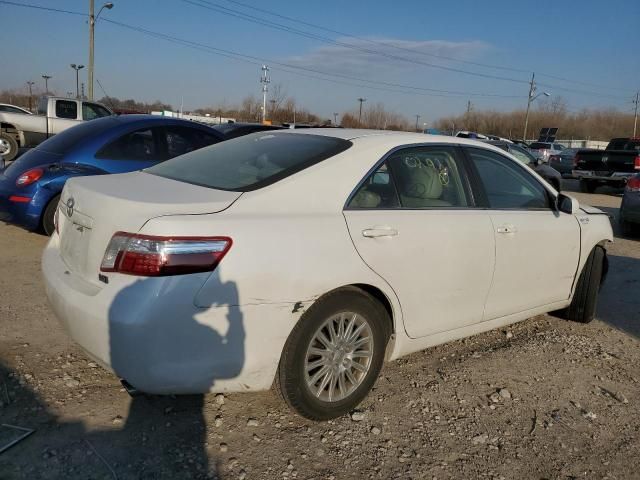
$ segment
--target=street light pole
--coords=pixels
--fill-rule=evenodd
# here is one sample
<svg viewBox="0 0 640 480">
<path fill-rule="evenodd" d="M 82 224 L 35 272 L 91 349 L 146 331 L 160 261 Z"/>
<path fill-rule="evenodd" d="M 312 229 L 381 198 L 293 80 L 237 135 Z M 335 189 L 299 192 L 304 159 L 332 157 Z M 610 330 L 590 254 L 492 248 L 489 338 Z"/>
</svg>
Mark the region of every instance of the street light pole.
<svg viewBox="0 0 640 480">
<path fill-rule="evenodd" d="M 48 80 L 52 78 L 52 76 L 48 75 L 42 75 L 43 80 L 44 78 L 45 84 L 45 94 L 47 94 L 49 93 L 48 86 Z"/>
<path fill-rule="evenodd" d="M 640 97 L 640 92 L 639 90 L 636 94 L 635 99 L 633 102 L 635 104 L 634 115 L 633 137 L 636 137 L 637 126 L 638 114 L 638 108 Z"/>
<path fill-rule="evenodd" d="M 28 84 L 29 92 L 29 109 L 31 112 L 32 108 L 32 86 L 36 83 L 32 81 L 28 81 L 27 84 Z"/>
<path fill-rule="evenodd" d="M 76 71 L 76 98 L 80 100 L 79 76 L 79 70 L 84 68 L 84 65 L 82 65 L 70 64 L 70 67 Z"/>
<path fill-rule="evenodd" d="M 95 24 L 100 14 L 104 8 L 112 9 L 114 5 L 112 2 L 108 2 L 102 5 L 97 15 L 94 15 L 94 0 L 90 0 L 89 5 L 89 53 L 88 76 L 88 96 L 89 100 L 93 101 L 94 85 L 94 48 Z"/>
<path fill-rule="evenodd" d="M 361 97 L 357 99 L 360 104 L 359 107 L 359 113 L 358 126 L 361 127 L 362 125 L 361 120 L 362 114 L 362 110 L 363 102 L 367 101 L 366 100 L 366 98 L 363 98 Z"/>
<path fill-rule="evenodd" d="M 334 119 L 334 126 L 337 125 L 337 119 L 338 113 L 336 112 L 333 113 Z"/>
<path fill-rule="evenodd" d="M 526 142 L 529 116 L 531 104 L 539 97 L 542 95 L 549 97 L 551 93 L 544 92 L 534 95 L 537 89 L 535 82 L 535 73 L 532 73 L 532 77 L 530 83 L 530 87 L 528 97 L 527 107 L 526 111 L 523 138 L 522 140 Z"/>
<path fill-rule="evenodd" d="M 415 131 L 418 132 L 418 127 L 419 119 L 422 117 L 418 114 L 416 114 L 416 122 Z"/>
</svg>

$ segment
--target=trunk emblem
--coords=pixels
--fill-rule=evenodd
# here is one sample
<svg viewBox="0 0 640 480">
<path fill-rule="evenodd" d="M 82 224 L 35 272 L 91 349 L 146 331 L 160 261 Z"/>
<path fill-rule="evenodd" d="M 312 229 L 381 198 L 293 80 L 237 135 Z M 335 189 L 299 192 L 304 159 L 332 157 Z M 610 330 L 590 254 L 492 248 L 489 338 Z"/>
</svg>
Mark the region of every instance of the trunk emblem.
<svg viewBox="0 0 640 480">
<path fill-rule="evenodd" d="M 610 158 L 606 155 L 605 154 L 602 158 L 602 162 L 606 164 L 608 162 L 608 158 Z"/>
<path fill-rule="evenodd" d="M 73 197 L 71 197 L 67 200 L 66 204 L 66 208 L 67 216 L 70 217 L 72 216 L 74 211 L 75 201 Z"/>
</svg>

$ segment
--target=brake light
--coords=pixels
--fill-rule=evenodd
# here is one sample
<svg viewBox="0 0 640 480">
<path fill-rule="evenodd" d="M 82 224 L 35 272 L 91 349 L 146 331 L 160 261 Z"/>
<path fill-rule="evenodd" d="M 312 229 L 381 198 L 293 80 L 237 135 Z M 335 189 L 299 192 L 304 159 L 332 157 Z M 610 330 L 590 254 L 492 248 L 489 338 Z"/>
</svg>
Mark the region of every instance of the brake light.
<svg viewBox="0 0 640 480">
<path fill-rule="evenodd" d="M 143 276 L 159 276 L 178 275 L 210 271 L 214 270 L 233 244 L 231 238 L 225 237 L 176 237 L 152 236 L 120 232 L 115 232 L 105 252 L 101 266 L 101 272 L 117 272 L 127 274 Z"/>
<path fill-rule="evenodd" d="M 626 190 L 633 192 L 637 192 L 640 191 L 640 177 L 636 176 L 630 178 L 627 182 L 626 186 Z"/>
<path fill-rule="evenodd" d="M 637 155 L 635 158 L 634 165 L 634 169 L 639 170 L 640 170 L 640 155 Z"/>
<path fill-rule="evenodd" d="M 16 186 L 20 187 L 29 185 L 33 183 L 41 178 L 44 172 L 42 169 L 38 168 L 33 169 L 29 170 L 18 177 L 16 181 Z"/>
</svg>

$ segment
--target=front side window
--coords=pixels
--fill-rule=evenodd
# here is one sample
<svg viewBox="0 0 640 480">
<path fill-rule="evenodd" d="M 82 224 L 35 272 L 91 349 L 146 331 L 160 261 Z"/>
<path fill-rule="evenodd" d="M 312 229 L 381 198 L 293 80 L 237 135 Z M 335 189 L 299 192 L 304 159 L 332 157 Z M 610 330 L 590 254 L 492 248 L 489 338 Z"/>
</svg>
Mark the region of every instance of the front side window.
<svg viewBox="0 0 640 480">
<path fill-rule="evenodd" d="M 154 133 L 154 129 L 147 128 L 128 133 L 113 141 L 104 147 L 96 154 L 96 158 L 112 160 L 159 161 L 161 156 L 158 151 L 157 144 Z"/>
<path fill-rule="evenodd" d="M 464 178 L 455 155 L 455 150 L 450 147 L 437 147 L 416 147 L 403 149 L 393 153 L 360 187 L 349 203 L 350 208 L 435 208 L 468 207 L 470 203 L 466 192 Z"/>
<path fill-rule="evenodd" d="M 91 120 L 111 115 L 111 113 L 105 108 L 100 105 L 91 103 L 83 102 L 82 106 L 83 118 L 85 120 Z"/>
<path fill-rule="evenodd" d="M 542 185 L 523 168 L 509 159 L 493 151 L 475 148 L 468 148 L 467 150 L 478 173 L 488 201 L 490 209 L 519 209 L 523 210 L 534 209 L 550 209 L 548 194 Z"/>
<path fill-rule="evenodd" d="M 60 100 L 56 100 L 56 117 L 66 119 L 77 119 L 77 103 L 74 101 Z"/>
<path fill-rule="evenodd" d="M 165 128 L 167 148 L 167 158 L 173 158 L 199 149 L 211 145 L 220 141 L 218 137 L 212 134 L 203 131 L 199 129 L 180 126 L 170 126 Z"/>
<path fill-rule="evenodd" d="M 509 149 L 509 153 L 510 153 L 521 162 L 526 165 L 537 162 L 535 158 L 526 150 L 516 145 L 510 145 Z"/>
</svg>

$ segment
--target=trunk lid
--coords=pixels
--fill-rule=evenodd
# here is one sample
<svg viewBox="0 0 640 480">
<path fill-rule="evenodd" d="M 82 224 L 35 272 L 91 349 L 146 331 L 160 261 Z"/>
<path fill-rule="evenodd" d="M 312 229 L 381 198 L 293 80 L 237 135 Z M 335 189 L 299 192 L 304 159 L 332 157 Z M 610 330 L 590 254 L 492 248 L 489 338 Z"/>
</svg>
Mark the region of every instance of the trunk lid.
<svg viewBox="0 0 640 480">
<path fill-rule="evenodd" d="M 14 181 L 21 175 L 27 171 L 33 168 L 39 167 L 44 169 L 52 165 L 58 164 L 62 160 L 62 155 L 44 151 L 35 148 L 28 151 L 21 156 L 2 171 L 2 175 Z"/>
<path fill-rule="evenodd" d="M 578 152 L 576 162 L 576 169 L 593 171 L 600 175 L 607 175 L 614 172 L 635 172 L 635 160 L 637 153 L 633 151 L 621 151 L 609 150 L 599 151 L 596 150 L 592 151 L 582 151 Z"/>
<path fill-rule="evenodd" d="M 239 197 L 242 192 L 231 192 L 207 188 L 168 179 L 143 172 L 75 178 L 67 181 L 62 194 L 58 214 L 61 256 L 70 271 L 80 276 L 87 281 L 97 284 L 100 266 L 105 250 L 113 234 L 118 231 L 137 233 L 149 219 L 169 215 L 192 215 L 216 213 L 230 207 Z"/>
</svg>

